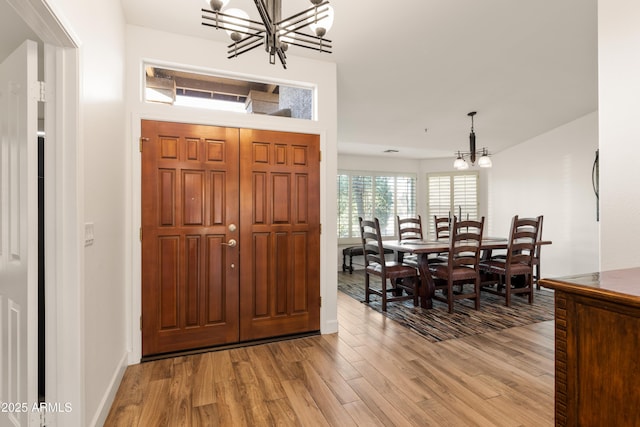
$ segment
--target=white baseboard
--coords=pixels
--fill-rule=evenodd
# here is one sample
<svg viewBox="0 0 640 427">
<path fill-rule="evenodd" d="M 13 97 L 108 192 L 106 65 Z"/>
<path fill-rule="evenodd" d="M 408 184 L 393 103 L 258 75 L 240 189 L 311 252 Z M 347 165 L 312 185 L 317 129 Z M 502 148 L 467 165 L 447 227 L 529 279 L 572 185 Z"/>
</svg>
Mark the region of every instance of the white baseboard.
<svg viewBox="0 0 640 427">
<path fill-rule="evenodd" d="M 105 393 L 89 426 L 94 427 L 103 427 L 110 410 L 123 377 L 128 364 L 128 353 L 125 353 L 122 357 Z"/>
<path fill-rule="evenodd" d="M 325 323 L 321 329 L 321 334 L 330 334 L 338 332 L 338 321 L 336 320 L 326 321 Z"/>
</svg>

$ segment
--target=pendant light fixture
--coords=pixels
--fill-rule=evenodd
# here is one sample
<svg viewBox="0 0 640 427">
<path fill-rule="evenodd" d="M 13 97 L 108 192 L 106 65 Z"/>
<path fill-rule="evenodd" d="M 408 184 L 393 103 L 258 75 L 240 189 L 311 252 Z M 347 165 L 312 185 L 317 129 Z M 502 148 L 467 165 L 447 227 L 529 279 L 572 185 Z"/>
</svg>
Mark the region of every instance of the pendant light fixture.
<svg viewBox="0 0 640 427">
<path fill-rule="evenodd" d="M 474 117 L 478 112 L 472 111 L 467 114 L 471 119 L 471 131 L 469 137 L 469 151 L 465 152 L 461 151 L 457 151 L 453 167 L 458 170 L 462 170 L 467 169 L 471 166 L 475 165 L 477 155 L 480 154 L 477 165 L 480 167 L 487 168 L 492 167 L 492 163 L 488 149 L 484 147 L 480 150 L 476 150 L 476 137 L 474 129 Z"/>
<path fill-rule="evenodd" d="M 246 12 L 239 9 L 224 9 L 231 0 L 205 0 L 209 8 L 202 8 L 202 25 L 226 30 L 233 42 L 228 47 L 228 58 L 232 58 L 261 46 L 269 53 L 269 60 L 271 64 L 276 64 L 276 55 L 282 65 L 286 69 L 286 52 L 290 45 L 301 47 L 321 52 L 331 53 L 332 42 L 324 37 L 331 27 L 334 19 L 334 11 L 327 0 L 310 0 L 312 7 L 284 19 L 281 18 L 281 0 L 253 0 L 260 16 L 260 21 L 251 20 Z M 306 29 L 310 31 L 300 31 Z"/>
</svg>

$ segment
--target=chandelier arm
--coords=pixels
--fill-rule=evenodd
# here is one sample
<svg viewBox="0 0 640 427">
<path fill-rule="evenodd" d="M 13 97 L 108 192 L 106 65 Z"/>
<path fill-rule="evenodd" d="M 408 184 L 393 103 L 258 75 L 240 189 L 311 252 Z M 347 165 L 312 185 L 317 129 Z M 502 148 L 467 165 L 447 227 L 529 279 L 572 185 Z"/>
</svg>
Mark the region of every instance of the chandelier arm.
<svg viewBox="0 0 640 427">
<path fill-rule="evenodd" d="M 248 37 L 254 37 L 263 38 L 262 33 L 265 31 L 261 30 L 256 30 L 255 34 L 250 32 L 235 29 L 231 30 L 239 34 L 242 34 Z M 209 26 L 214 26 L 211 24 L 202 23 L 202 25 Z M 219 27 L 226 30 L 228 29 L 224 27 L 223 27 Z M 235 43 L 236 42 L 232 43 L 235 44 Z"/>
<path fill-rule="evenodd" d="M 332 40 L 321 37 L 313 36 L 309 34 L 298 32 L 293 33 L 297 36 L 302 36 L 311 40 L 299 40 L 308 43 L 317 43 L 321 40 L 323 44 L 331 44 Z"/>
<path fill-rule="evenodd" d="M 279 26 L 288 21 L 290 21 L 304 15 L 304 18 L 301 20 L 306 20 L 312 17 L 306 16 L 310 12 L 314 12 L 315 18 L 316 21 L 320 19 L 316 16 L 322 13 L 327 13 L 323 16 L 321 18 L 328 16 L 329 7 L 325 7 L 321 9 L 316 12 L 316 8 L 323 6 L 327 6 L 330 2 L 326 1 L 317 6 L 313 6 L 307 9 L 295 14 L 288 17 L 276 23 Z M 255 0 L 258 1 L 260 0 Z"/>
<path fill-rule="evenodd" d="M 236 42 L 232 43 L 228 45 L 229 53 L 231 52 L 232 48 L 235 50 L 239 49 L 243 49 L 246 47 L 255 43 L 262 44 L 263 40 L 262 41 L 262 37 L 258 38 L 252 37 L 246 37 Z"/>
<path fill-rule="evenodd" d="M 238 51 L 235 51 L 235 49 L 230 48 L 234 45 L 230 45 L 229 48 L 228 52 L 227 52 L 229 56 L 226 58 L 230 59 L 238 56 L 244 53 L 252 50 L 263 45 L 261 41 L 256 41 L 256 43 Z"/>
<path fill-rule="evenodd" d="M 287 69 L 286 62 L 286 55 L 282 49 L 281 48 L 277 48 L 276 51 L 278 55 L 280 61 L 284 69 Z"/>
<path fill-rule="evenodd" d="M 203 22 L 203 25 L 212 26 L 216 28 L 220 28 L 226 30 L 243 34 L 248 34 L 248 31 L 243 31 L 238 29 L 238 22 L 230 22 L 224 19 L 219 19 L 216 24 L 208 24 Z M 249 30 L 262 33 L 266 30 L 263 28 L 263 24 L 255 21 L 246 20 L 245 27 Z M 258 27 L 254 26 L 250 24 L 256 24 L 260 26 Z M 241 20 L 241 18 L 233 18 L 237 20 Z M 230 29 L 228 25 L 232 26 Z"/>
<path fill-rule="evenodd" d="M 236 45 L 244 43 L 250 40 L 256 41 L 256 39 L 262 41 L 264 37 L 262 33 L 242 33 L 246 35 L 245 36 L 236 42 L 231 43 L 229 46 L 234 45 Z"/>
<path fill-rule="evenodd" d="M 291 33 L 298 35 L 303 35 L 307 37 L 319 38 L 315 35 L 312 36 L 308 34 L 297 32 L 302 29 L 310 26 L 314 22 L 309 22 L 307 18 L 303 18 L 294 22 L 286 22 L 288 28 L 293 26 L 295 27 L 290 29 L 286 28 L 282 28 L 281 36 L 285 36 Z M 280 27 L 283 25 L 279 22 L 276 26 Z M 300 23 L 302 23 L 301 25 L 295 26 Z M 320 19 L 324 18 L 323 15 Z"/>
<path fill-rule="evenodd" d="M 272 21 L 270 15 L 269 15 L 267 7 L 263 0 L 254 0 L 254 2 L 262 20 L 262 22 L 265 27 L 267 32 L 271 35 Z"/>
<path fill-rule="evenodd" d="M 265 31 L 261 29 L 254 28 L 252 27 L 247 29 L 249 30 L 256 31 L 252 33 L 252 32 L 240 30 L 236 28 L 230 29 L 223 25 L 219 25 L 211 24 L 203 22 L 202 25 L 218 29 L 221 29 L 230 31 L 248 36 L 258 37 L 262 38 Z"/>
<path fill-rule="evenodd" d="M 202 19 L 205 19 L 215 21 L 216 19 L 220 20 L 219 17 L 227 18 L 231 18 L 234 20 L 255 25 L 264 26 L 263 22 L 252 20 L 237 16 L 226 14 L 222 12 L 217 12 L 218 18 L 214 16 L 202 15 Z M 216 12 L 213 12 L 206 9 L 202 9 L 202 12 L 210 13 L 216 15 Z M 232 22 L 232 24 L 238 25 L 237 22 Z"/>
<path fill-rule="evenodd" d="M 290 21 L 286 21 L 286 27 L 283 26 L 282 22 L 275 25 L 279 26 L 277 27 L 282 27 L 282 30 L 287 32 L 283 34 L 285 35 L 288 34 L 292 32 L 296 32 L 301 29 L 307 27 L 312 24 L 305 18 L 292 22 Z M 299 25 L 297 25 L 301 23 L 303 24 Z M 287 29 L 290 28 L 293 27 L 292 29 Z"/>
<path fill-rule="evenodd" d="M 287 44 L 291 45 L 304 48 L 321 52 L 329 53 L 333 53 L 330 50 L 324 49 L 325 47 L 330 49 L 331 47 L 330 45 L 328 46 L 323 43 L 317 42 L 316 44 L 321 47 L 316 47 L 308 45 L 305 45 L 294 42 L 290 42 Z"/>
</svg>

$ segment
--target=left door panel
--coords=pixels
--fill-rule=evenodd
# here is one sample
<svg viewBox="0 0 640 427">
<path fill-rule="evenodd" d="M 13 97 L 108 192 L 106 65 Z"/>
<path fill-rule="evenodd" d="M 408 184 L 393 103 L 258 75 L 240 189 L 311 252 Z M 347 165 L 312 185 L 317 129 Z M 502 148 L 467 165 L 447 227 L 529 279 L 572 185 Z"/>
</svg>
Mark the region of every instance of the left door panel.
<svg viewBox="0 0 640 427">
<path fill-rule="evenodd" d="M 142 352 L 143 356 L 238 342 L 239 334 L 238 248 L 228 243 L 238 239 L 239 205 L 238 170 L 239 129 L 142 120 L 142 127 Z"/>
</svg>

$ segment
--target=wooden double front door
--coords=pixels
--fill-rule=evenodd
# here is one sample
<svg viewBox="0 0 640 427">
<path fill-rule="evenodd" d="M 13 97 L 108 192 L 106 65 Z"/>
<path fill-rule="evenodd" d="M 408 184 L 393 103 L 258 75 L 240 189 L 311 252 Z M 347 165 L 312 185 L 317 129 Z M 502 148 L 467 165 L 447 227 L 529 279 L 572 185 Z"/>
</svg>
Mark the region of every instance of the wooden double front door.
<svg viewBox="0 0 640 427">
<path fill-rule="evenodd" d="M 231 128 L 142 120 L 142 355 L 146 356 L 319 330 L 320 297 L 319 282 L 319 137 L 315 135 Z"/>
</svg>

